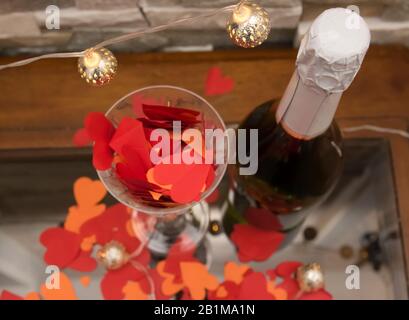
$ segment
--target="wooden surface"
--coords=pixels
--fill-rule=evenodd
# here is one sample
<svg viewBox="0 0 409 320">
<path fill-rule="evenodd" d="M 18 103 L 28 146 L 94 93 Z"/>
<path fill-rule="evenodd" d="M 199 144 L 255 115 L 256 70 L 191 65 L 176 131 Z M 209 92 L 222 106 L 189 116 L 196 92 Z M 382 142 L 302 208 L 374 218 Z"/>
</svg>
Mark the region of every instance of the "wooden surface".
<svg viewBox="0 0 409 320">
<path fill-rule="evenodd" d="M 70 146 L 72 133 L 82 125 L 83 117 L 90 111 L 106 111 L 113 103 L 124 95 L 143 86 L 165 84 L 181 86 L 203 95 L 205 78 L 209 67 L 220 66 L 224 74 L 233 78 L 236 84 L 232 94 L 214 97 L 206 97 L 219 111 L 226 122 L 237 122 L 257 105 L 271 98 L 279 98 L 283 92 L 293 71 L 296 52 L 292 49 L 262 50 L 243 50 L 206 53 L 160 53 L 138 54 L 118 54 L 119 68 L 118 75 L 109 86 L 96 88 L 88 86 L 78 75 L 76 67 L 76 59 L 58 59 L 41 61 L 22 67 L 0 71 L 0 148 L 61 147 Z M 388 116 L 409 117 L 409 50 L 402 47 L 386 47 L 372 46 L 369 51 L 362 68 L 352 85 L 344 95 L 337 113 L 337 117 L 383 117 Z M 16 58 L 0 58 L 0 64 L 11 62 Z"/>
<path fill-rule="evenodd" d="M 225 75 L 232 77 L 236 84 L 232 94 L 214 97 L 206 97 L 219 111 L 226 122 L 238 122 L 257 105 L 271 98 L 279 98 L 284 90 L 293 72 L 296 53 L 292 48 L 278 50 L 242 50 L 207 53 L 163 53 L 141 54 L 118 54 L 119 66 L 119 73 L 112 83 L 105 87 L 96 88 L 88 86 L 77 74 L 75 59 L 42 61 L 23 67 L 0 71 L 0 150 L 28 148 L 63 148 L 72 146 L 72 136 L 76 129 L 82 127 L 83 118 L 90 111 L 106 111 L 113 103 L 124 95 L 143 86 L 165 84 L 181 86 L 203 95 L 205 78 L 209 67 L 219 66 Z M 354 82 L 344 95 L 337 113 L 337 117 L 343 127 L 352 125 L 373 124 L 408 130 L 409 108 L 409 49 L 392 46 L 372 46 L 369 51 L 362 68 Z M 380 136 L 389 139 L 393 158 L 395 182 L 397 189 L 397 203 L 400 214 L 406 261 L 409 261 L 409 145 L 407 139 L 394 135 L 363 131 L 345 136 L 364 137 Z M 0 58 L 0 64 L 11 62 L 14 58 Z M 8 157 L 13 153 L 6 153 Z"/>
</svg>

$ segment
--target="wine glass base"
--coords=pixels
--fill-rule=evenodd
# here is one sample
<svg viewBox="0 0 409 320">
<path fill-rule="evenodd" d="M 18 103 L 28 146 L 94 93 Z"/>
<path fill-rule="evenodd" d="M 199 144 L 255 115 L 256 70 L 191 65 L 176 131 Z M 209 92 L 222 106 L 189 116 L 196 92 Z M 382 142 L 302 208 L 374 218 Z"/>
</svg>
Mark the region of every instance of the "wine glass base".
<svg viewBox="0 0 409 320">
<path fill-rule="evenodd" d="M 202 202 L 181 214 L 175 215 L 168 215 L 160 217 L 155 216 L 134 210 L 132 214 L 132 224 L 134 233 L 141 241 L 145 243 L 148 248 L 154 257 L 161 258 L 166 257 L 170 249 L 175 243 L 178 243 L 179 251 L 197 251 L 207 232 L 209 223 L 209 209 L 207 204 Z"/>
</svg>

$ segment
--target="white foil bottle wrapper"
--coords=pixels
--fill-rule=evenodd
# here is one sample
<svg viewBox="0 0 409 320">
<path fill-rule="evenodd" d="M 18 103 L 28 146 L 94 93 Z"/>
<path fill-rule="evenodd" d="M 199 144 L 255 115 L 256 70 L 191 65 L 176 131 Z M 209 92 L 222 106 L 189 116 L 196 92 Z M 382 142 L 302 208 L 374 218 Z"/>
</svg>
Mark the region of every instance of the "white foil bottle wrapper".
<svg viewBox="0 0 409 320">
<path fill-rule="evenodd" d="M 277 122 L 281 122 L 282 126 L 291 134 L 298 138 L 305 139 L 311 139 L 325 132 L 330 125 L 334 116 L 343 91 L 348 88 L 360 68 L 370 42 L 370 33 L 367 24 L 357 13 L 345 8 L 335 8 L 324 11 L 313 23 L 301 42 L 297 58 L 296 69 L 281 100 L 276 114 Z"/>
</svg>

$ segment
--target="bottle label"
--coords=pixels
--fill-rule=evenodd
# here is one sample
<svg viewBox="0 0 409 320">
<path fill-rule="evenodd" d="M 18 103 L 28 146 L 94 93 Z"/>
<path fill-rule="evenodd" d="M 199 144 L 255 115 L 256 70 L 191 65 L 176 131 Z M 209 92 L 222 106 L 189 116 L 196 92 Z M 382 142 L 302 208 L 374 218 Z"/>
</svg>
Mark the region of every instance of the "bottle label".
<svg viewBox="0 0 409 320">
<path fill-rule="evenodd" d="M 342 92 L 332 93 L 328 93 L 321 89 L 305 85 L 299 77 L 297 70 L 295 70 L 276 111 L 276 121 L 281 124 L 286 132 L 298 139 L 310 140 L 325 132 L 330 125 L 333 119 L 342 94 Z"/>
</svg>

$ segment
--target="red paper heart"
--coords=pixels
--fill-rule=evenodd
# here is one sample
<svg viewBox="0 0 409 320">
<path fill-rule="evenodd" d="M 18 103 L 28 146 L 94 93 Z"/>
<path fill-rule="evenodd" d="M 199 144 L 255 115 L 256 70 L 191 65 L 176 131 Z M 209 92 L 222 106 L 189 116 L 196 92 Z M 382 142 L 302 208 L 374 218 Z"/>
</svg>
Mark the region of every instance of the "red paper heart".
<svg viewBox="0 0 409 320">
<path fill-rule="evenodd" d="M 228 93 L 232 91 L 234 87 L 234 81 L 231 77 L 223 76 L 220 68 L 215 66 L 209 69 L 206 80 L 205 85 L 205 93 L 207 96 L 220 95 Z"/>
<path fill-rule="evenodd" d="M 189 125 L 194 124 L 201 122 L 197 118 L 200 114 L 200 112 L 194 110 L 181 108 L 177 107 L 171 107 L 156 105 L 143 104 L 143 111 L 146 116 L 151 120 L 168 121 L 172 122 L 175 121 L 179 121 L 184 122 Z"/>
<path fill-rule="evenodd" d="M 80 252 L 80 246 L 81 240 L 79 236 L 75 233 L 66 230 L 62 228 L 55 227 L 47 229 L 40 235 L 40 241 L 47 249 L 44 255 L 44 260 L 47 264 L 52 265 L 56 265 L 62 269 L 70 264 L 76 259 Z"/>
<path fill-rule="evenodd" d="M 146 180 L 146 175 L 144 171 L 141 166 L 136 166 L 132 167 L 126 163 L 117 163 L 116 166 L 116 172 L 119 177 L 126 183 L 132 184 L 132 182 L 137 185 L 140 181 L 141 186 L 144 190 L 149 188 L 149 185 L 142 183 L 147 181 Z"/>
<path fill-rule="evenodd" d="M 234 224 L 233 231 L 230 236 L 231 239 L 237 247 L 239 260 L 243 262 L 253 261 L 263 261 L 270 257 L 279 247 L 284 238 L 284 234 L 274 231 L 270 231 L 262 230 L 253 226 L 244 224 Z"/>
<path fill-rule="evenodd" d="M 274 298 L 267 290 L 267 281 L 263 273 L 259 272 L 254 272 L 247 275 L 243 280 L 240 286 L 240 291 L 237 298 L 239 300 L 273 300 Z"/>
<path fill-rule="evenodd" d="M 112 166 L 113 156 L 113 152 L 109 146 L 109 144 L 101 140 L 102 141 L 96 141 L 93 148 L 93 165 L 95 169 L 100 170 L 107 170 L 111 168 Z"/>
<path fill-rule="evenodd" d="M 89 136 L 93 141 L 100 141 L 109 142 L 115 131 L 115 129 L 111 122 L 107 119 L 103 113 L 97 112 L 90 112 L 86 117 L 84 123 Z"/>
<path fill-rule="evenodd" d="M 177 203 L 188 203 L 194 201 L 198 201 L 204 186 L 210 170 L 212 169 L 210 164 L 184 164 L 186 163 L 175 164 L 171 163 L 167 164 L 162 163 L 154 167 L 153 177 L 155 181 L 161 185 L 172 185 L 170 195 L 173 201 Z"/>
<path fill-rule="evenodd" d="M 290 300 L 294 299 L 297 295 L 300 290 L 299 286 L 296 280 L 292 278 L 288 277 L 287 276 L 278 286 L 277 284 L 277 288 L 279 288 L 284 289 L 287 293 L 287 298 Z"/>
<path fill-rule="evenodd" d="M 162 284 L 165 278 L 160 275 L 156 269 L 150 269 L 149 271 L 149 275 L 150 275 L 153 281 L 155 289 L 155 296 L 156 300 L 168 300 L 171 298 L 168 296 L 163 294 L 162 289 Z"/>
<path fill-rule="evenodd" d="M 126 207 L 121 204 L 117 204 L 106 209 L 103 213 L 96 217 L 87 221 L 81 226 L 80 233 L 83 238 L 86 238 L 95 235 L 96 239 L 96 243 L 103 245 L 113 240 L 115 240 L 124 245 L 128 253 L 131 253 L 140 246 L 140 241 L 134 236 L 130 235 L 127 229 L 127 224 L 131 218 Z"/>
<path fill-rule="evenodd" d="M 231 281 L 223 281 L 217 289 L 208 293 L 208 299 L 211 300 L 237 300 L 238 296 L 240 292 L 240 285 L 237 284 Z"/>
<path fill-rule="evenodd" d="M 275 269 L 275 273 L 279 276 L 283 278 L 292 277 L 297 270 L 302 264 L 301 262 L 295 261 L 287 261 L 280 263 Z"/>
<path fill-rule="evenodd" d="M 298 299 L 301 300 L 332 300 L 333 298 L 331 294 L 325 290 L 323 289 L 322 289 L 315 292 L 305 293 Z"/>
<path fill-rule="evenodd" d="M 202 190 L 207 176 L 210 169 L 210 165 L 204 164 L 200 164 L 198 165 L 193 165 L 192 170 L 189 170 L 188 174 L 187 174 L 175 183 L 173 185 L 171 190 L 170 195 L 173 201 L 183 204 L 185 203 L 189 203 L 193 201 L 199 201 Z"/>
<path fill-rule="evenodd" d="M 0 300 L 24 300 L 23 297 L 17 295 L 9 291 L 5 290 L 1 291 Z"/>
<path fill-rule="evenodd" d="M 174 282 L 179 283 L 181 282 L 181 275 L 180 262 L 192 261 L 197 261 L 194 255 L 196 248 L 192 241 L 185 237 L 183 238 L 179 238 L 172 246 L 169 250 L 168 255 L 165 261 L 164 271 L 175 276 Z"/>
<path fill-rule="evenodd" d="M 159 100 L 155 98 L 145 97 L 143 95 L 139 94 L 134 94 L 132 97 L 132 107 L 135 114 L 137 118 L 144 117 L 146 117 L 142 109 L 143 104 L 153 104 L 151 105 L 159 104 L 163 104 Z"/>
<path fill-rule="evenodd" d="M 131 130 L 135 128 L 137 128 L 141 125 L 139 121 L 130 117 L 125 117 L 123 118 L 122 118 L 120 123 L 116 129 L 116 130 L 111 140 L 115 140 L 114 141 L 118 139 L 123 135 L 127 133 Z"/>
<path fill-rule="evenodd" d="M 140 283 L 141 289 L 145 292 L 149 292 L 149 283 L 145 277 L 145 274 L 141 271 L 137 269 L 129 263 L 118 270 L 109 270 L 105 275 L 101 281 L 100 287 L 103 295 L 104 299 L 109 300 L 120 300 L 124 298 L 124 294 L 123 289 L 128 281 L 134 281 Z"/>
<path fill-rule="evenodd" d="M 122 149 L 122 154 L 124 158 L 126 163 L 131 167 L 134 172 L 138 172 L 141 180 L 146 180 L 146 173 L 152 166 L 150 158 L 150 148 L 146 146 L 139 148 L 140 147 L 135 147 L 131 145 L 124 145 Z"/>
<path fill-rule="evenodd" d="M 137 120 L 132 121 L 126 120 L 122 121 L 119 127 L 119 134 L 117 134 L 111 139 L 110 146 L 116 152 L 124 157 L 132 167 L 143 166 L 144 170 L 148 169 L 152 166 L 150 159 L 150 145 L 145 138 L 144 128 L 141 122 Z"/>
<path fill-rule="evenodd" d="M 87 130 L 84 128 L 79 128 L 75 133 L 72 141 L 74 146 L 81 147 L 87 146 L 91 144 L 92 142 L 92 140 L 89 135 Z"/>
<path fill-rule="evenodd" d="M 95 259 L 90 256 L 91 252 L 87 252 L 81 251 L 77 258 L 71 263 L 68 266 L 68 268 L 78 271 L 83 272 L 91 272 L 95 270 L 97 266 L 97 263 Z"/>
<path fill-rule="evenodd" d="M 270 211 L 266 209 L 262 208 L 249 207 L 245 213 L 245 218 L 248 223 L 258 228 L 266 230 L 271 230 L 280 231 L 283 227 L 276 215 L 275 215 Z"/>
</svg>

